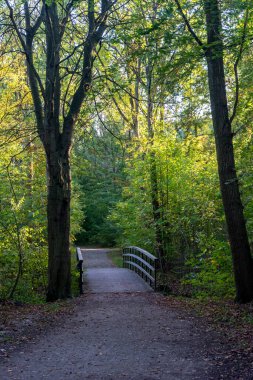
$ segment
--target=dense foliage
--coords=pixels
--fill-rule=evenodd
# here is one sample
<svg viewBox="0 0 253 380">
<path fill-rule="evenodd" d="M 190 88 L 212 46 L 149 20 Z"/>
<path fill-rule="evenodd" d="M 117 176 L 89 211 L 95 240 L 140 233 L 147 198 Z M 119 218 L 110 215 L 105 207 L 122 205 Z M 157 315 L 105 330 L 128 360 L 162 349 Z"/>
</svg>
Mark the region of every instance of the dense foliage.
<svg viewBox="0 0 253 380">
<path fill-rule="evenodd" d="M 75 236 L 80 245 L 137 245 L 160 256 L 163 270 L 172 273 L 174 279 L 190 285 L 193 293 L 202 296 L 233 297 L 235 292 L 232 261 L 219 183 L 214 136 L 210 106 L 206 60 L 202 51 L 185 25 L 180 9 L 190 21 L 190 26 L 201 40 L 205 40 L 206 29 L 202 1 L 145 1 L 133 0 L 125 4 L 119 3 L 120 14 L 114 13 L 117 21 L 105 36 L 96 56 L 93 83 L 86 106 L 82 108 L 77 122 L 72 154 L 73 191 L 72 200 L 72 243 Z M 46 181 L 46 165 L 41 145 L 36 137 L 32 101 L 25 74 L 26 68 L 19 55 L 10 50 L 1 56 L 0 87 L 0 133 L 2 152 L 0 160 L 0 298 L 14 297 L 24 300 L 41 297 L 47 286 Z M 234 1 L 221 3 L 222 34 L 227 96 L 232 125 L 236 164 L 250 245 L 253 241 L 253 208 L 252 185 L 253 176 L 252 149 L 252 86 L 253 82 L 252 35 L 252 1 Z"/>
</svg>

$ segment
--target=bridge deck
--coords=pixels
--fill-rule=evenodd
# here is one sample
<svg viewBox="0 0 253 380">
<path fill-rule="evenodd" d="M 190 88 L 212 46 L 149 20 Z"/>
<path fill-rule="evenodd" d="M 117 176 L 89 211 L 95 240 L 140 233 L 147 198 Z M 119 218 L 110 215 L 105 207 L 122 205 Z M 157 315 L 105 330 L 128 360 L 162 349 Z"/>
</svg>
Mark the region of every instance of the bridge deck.
<svg viewBox="0 0 253 380">
<path fill-rule="evenodd" d="M 142 292 L 151 292 L 154 290 L 146 283 L 134 272 L 127 269 L 114 267 L 107 255 L 108 250 L 97 249 L 82 249 L 82 252 L 84 260 L 85 275 L 89 291 L 93 293 L 119 293 Z"/>
</svg>

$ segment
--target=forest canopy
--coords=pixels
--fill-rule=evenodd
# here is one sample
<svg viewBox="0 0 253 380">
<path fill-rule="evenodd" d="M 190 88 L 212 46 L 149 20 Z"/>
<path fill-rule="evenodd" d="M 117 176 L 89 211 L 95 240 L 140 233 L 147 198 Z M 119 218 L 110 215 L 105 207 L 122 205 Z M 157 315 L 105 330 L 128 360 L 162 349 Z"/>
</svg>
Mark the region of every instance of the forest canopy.
<svg viewBox="0 0 253 380">
<path fill-rule="evenodd" d="M 253 236 L 253 165 L 252 161 L 253 73 L 252 43 L 253 21 L 252 1 L 229 0 L 111 1 L 33 1 L 5 0 L 0 2 L 0 147 L 0 299 L 12 298 L 26 302 L 40 302 L 46 297 L 50 301 L 71 296 L 71 276 L 74 284 L 74 245 L 119 246 L 136 245 L 158 256 L 163 283 L 173 290 L 173 285 L 183 293 L 204 297 L 236 298 L 239 303 L 253 300 L 253 264 L 251 255 Z"/>
</svg>

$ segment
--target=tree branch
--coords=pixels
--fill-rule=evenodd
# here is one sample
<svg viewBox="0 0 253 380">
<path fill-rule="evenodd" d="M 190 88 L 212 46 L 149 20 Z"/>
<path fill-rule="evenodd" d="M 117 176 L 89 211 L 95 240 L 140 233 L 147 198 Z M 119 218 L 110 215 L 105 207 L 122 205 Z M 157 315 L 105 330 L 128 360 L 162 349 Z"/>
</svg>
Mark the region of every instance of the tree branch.
<svg viewBox="0 0 253 380">
<path fill-rule="evenodd" d="M 239 103 L 239 84 L 238 69 L 238 65 L 241 59 L 243 51 L 243 49 L 246 39 L 246 35 L 248 22 L 249 14 L 249 9 L 247 8 L 246 10 L 244 23 L 243 28 L 243 30 L 241 40 L 240 47 L 237 58 L 234 64 L 235 85 L 235 98 L 232 115 L 231 114 L 230 120 L 231 125 L 236 115 L 237 108 Z"/>
<path fill-rule="evenodd" d="M 28 77 L 29 79 L 31 92 L 34 106 L 38 132 L 42 140 L 43 138 L 43 114 L 42 103 L 38 87 L 38 85 L 40 89 L 43 97 L 45 100 L 45 92 L 42 83 L 41 79 L 34 66 L 33 61 L 33 53 L 32 48 L 34 36 L 42 21 L 42 17 L 44 10 L 44 5 L 42 8 L 41 13 L 36 23 L 36 27 L 31 27 L 30 22 L 30 16 L 29 9 L 27 1 L 25 1 L 24 6 L 25 15 L 26 23 L 26 40 L 24 43 L 26 56 Z"/>
<path fill-rule="evenodd" d="M 64 146 L 69 148 L 71 144 L 73 129 L 74 125 L 82 104 L 90 88 L 92 80 L 92 70 L 95 57 L 93 56 L 94 50 L 97 44 L 101 41 L 103 34 L 107 27 L 105 23 L 109 9 L 110 9 L 111 5 L 107 0 L 101 0 L 101 13 L 99 17 L 99 21 L 98 25 L 95 21 L 94 12 L 94 0 L 89 0 L 88 5 L 88 22 L 89 20 L 88 34 L 85 43 L 84 43 L 83 60 L 82 77 L 79 85 L 73 96 L 69 109 L 68 113 L 64 120 L 63 127 L 63 134 Z"/>
<path fill-rule="evenodd" d="M 177 8 L 183 19 L 188 30 L 192 36 L 198 44 L 204 51 L 206 50 L 205 46 L 198 36 L 197 35 L 193 29 L 190 23 L 181 6 L 179 0 L 174 0 L 177 6 Z"/>
</svg>

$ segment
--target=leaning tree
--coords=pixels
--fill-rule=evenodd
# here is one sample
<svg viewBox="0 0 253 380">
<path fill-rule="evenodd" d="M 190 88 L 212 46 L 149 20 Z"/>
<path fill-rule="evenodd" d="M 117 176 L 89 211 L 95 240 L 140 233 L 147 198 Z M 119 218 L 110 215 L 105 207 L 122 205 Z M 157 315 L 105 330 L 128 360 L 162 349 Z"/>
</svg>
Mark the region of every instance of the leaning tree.
<svg viewBox="0 0 253 380">
<path fill-rule="evenodd" d="M 28 82 L 32 95 L 37 131 L 45 151 L 47 166 L 47 191 L 48 197 L 47 210 L 48 232 L 48 285 L 47 300 L 51 301 L 61 298 L 68 298 L 71 294 L 70 253 L 70 210 L 71 188 L 70 159 L 73 131 L 81 108 L 91 87 L 93 66 L 104 35 L 110 22 L 110 16 L 114 9 L 116 1 L 104 0 L 97 1 L 55 0 L 5 0 L 6 6 L 6 11 L 3 16 L 3 24 L 11 42 L 11 49 L 22 53 L 26 62 Z M 17 44 L 18 48 L 13 48 L 13 44 Z"/>
</svg>

